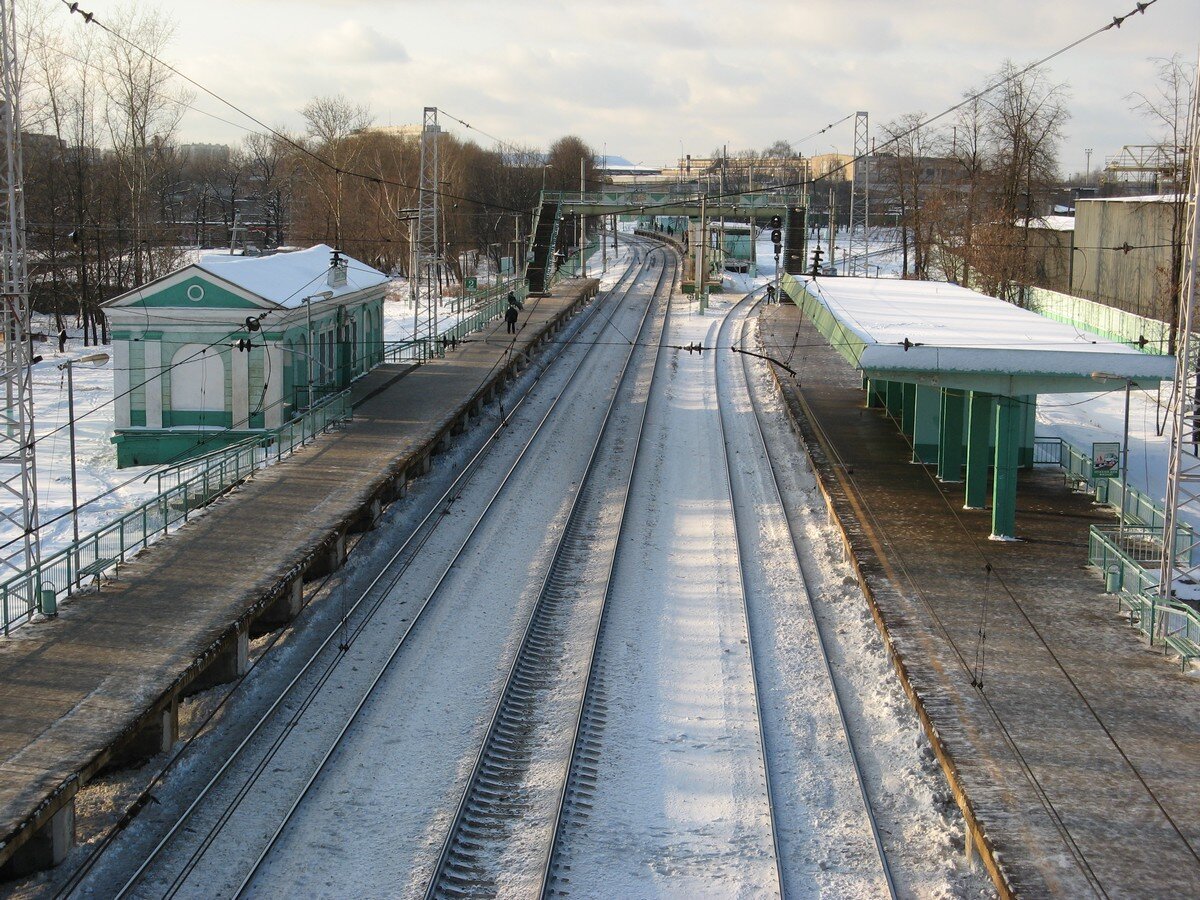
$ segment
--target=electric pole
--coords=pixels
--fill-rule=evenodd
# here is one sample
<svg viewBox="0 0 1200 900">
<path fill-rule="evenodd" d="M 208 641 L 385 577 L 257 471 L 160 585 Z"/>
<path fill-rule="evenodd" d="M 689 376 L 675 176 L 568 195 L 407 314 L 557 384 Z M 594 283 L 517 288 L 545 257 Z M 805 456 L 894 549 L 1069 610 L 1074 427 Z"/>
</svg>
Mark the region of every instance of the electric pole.
<svg viewBox="0 0 1200 900">
<path fill-rule="evenodd" d="M 40 565 L 40 549 L 36 475 L 32 365 L 41 359 L 33 355 L 25 237 L 26 231 L 15 21 L 12 0 L 0 0 L 0 102 L 3 106 L 5 158 L 0 174 L 4 181 L 0 194 L 0 269 L 4 357 L 5 407 L 0 439 L 0 519 L 14 528 L 21 537 L 7 548 L 0 564 L 18 573 Z"/>
</svg>

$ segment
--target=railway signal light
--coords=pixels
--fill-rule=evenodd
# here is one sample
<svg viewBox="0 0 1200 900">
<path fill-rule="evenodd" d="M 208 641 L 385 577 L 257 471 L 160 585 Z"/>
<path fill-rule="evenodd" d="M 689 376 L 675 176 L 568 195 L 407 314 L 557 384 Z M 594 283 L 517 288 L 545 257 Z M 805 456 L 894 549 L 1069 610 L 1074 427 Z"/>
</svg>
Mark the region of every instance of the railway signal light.
<svg viewBox="0 0 1200 900">
<path fill-rule="evenodd" d="M 777 245 L 781 244 L 782 240 L 782 233 L 780 229 L 774 229 L 771 234 L 771 239 L 773 244 Z"/>
<path fill-rule="evenodd" d="M 770 227 L 774 230 L 779 230 L 782 226 L 781 216 L 776 215 L 771 217 L 770 223 Z"/>
</svg>

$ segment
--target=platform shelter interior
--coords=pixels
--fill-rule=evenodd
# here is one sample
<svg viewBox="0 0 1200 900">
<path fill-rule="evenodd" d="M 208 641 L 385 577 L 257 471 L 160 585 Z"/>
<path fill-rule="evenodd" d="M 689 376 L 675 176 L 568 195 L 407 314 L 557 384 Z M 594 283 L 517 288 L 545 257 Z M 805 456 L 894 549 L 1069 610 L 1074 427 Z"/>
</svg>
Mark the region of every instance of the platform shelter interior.
<svg viewBox="0 0 1200 900">
<path fill-rule="evenodd" d="M 947 283 L 890 279 L 784 276 L 780 285 L 828 342 L 861 373 L 868 407 L 884 409 L 896 421 L 910 443 L 913 463 L 934 466 L 943 483 L 962 483 L 965 509 L 985 509 L 991 487 L 993 540 L 1016 540 L 1017 473 L 1021 467 L 1032 467 L 1037 396 L 1044 394 L 1095 392 L 1130 382 L 1149 389 L 1174 375 L 1174 357 L 1146 353 L 977 292 Z"/>
</svg>

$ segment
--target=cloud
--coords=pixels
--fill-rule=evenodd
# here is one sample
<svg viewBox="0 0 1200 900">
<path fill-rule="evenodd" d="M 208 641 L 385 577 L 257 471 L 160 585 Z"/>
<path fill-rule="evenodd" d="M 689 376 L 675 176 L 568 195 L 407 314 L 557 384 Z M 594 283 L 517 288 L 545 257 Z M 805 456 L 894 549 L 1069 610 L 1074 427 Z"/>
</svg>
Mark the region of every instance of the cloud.
<svg viewBox="0 0 1200 900">
<path fill-rule="evenodd" d="M 343 21 L 333 29 L 321 31 L 314 42 L 314 48 L 317 52 L 318 59 L 358 65 L 363 64 L 406 64 L 410 58 L 403 45 L 397 40 L 388 36 L 384 29 L 369 28 L 359 20 L 349 19 Z"/>
</svg>

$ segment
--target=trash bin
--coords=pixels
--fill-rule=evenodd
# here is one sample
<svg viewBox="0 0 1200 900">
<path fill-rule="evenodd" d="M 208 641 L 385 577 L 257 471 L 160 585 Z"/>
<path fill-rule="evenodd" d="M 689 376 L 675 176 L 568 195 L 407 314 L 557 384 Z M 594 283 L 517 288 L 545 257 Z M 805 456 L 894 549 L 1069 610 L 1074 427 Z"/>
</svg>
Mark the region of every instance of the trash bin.
<svg viewBox="0 0 1200 900">
<path fill-rule="evenodd" d="M 39 591 L 38 602 L 38 611 L 49 619 L 57 616 L 57 610 L 56 591 L 52 583 L 41 587 Z"/>
<path fill-rule="evenodd" d="M 1110 594 L 1116 594 L 1120 589 L 1122 581 L 1122 574 L 1121 567 L 1117 565 L 1112 565 L 1106 571 L 1105 583 L 1106 585 L 1106 592 Z"/>
</svg>

